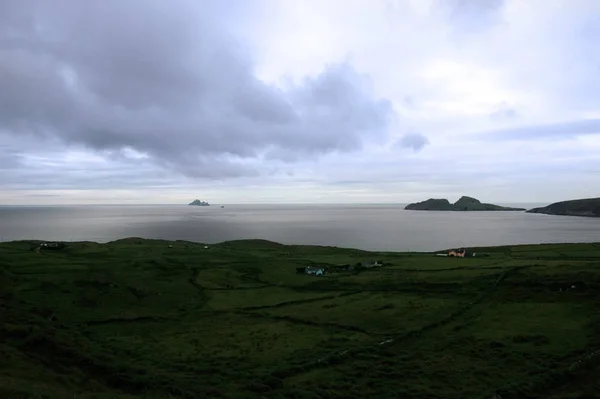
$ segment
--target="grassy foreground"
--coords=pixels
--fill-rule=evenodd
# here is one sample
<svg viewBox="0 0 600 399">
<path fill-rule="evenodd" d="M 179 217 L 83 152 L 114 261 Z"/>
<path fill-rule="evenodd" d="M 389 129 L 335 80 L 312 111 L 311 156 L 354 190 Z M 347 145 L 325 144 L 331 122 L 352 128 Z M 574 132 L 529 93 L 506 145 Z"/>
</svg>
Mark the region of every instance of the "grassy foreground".
<svg viewBox="0 0 600 399">
<path fill-rule="evenodd" d="M 225 242 L 205 248 L 204 244 L 130 238 L 105 244 L 88 242 L 68 243 L 66 249 L 35 251 L 37 242 L 0 242 L 0 398 L 425 398 L 600 398 L 600 244 L 535 245 L 473 249 L 483 258 L 447 258 L 421 253 L 375 253 L 330 247 L 290 246 L 259 240 Z M 350 264 L 372 260 L 383 261 L 383 268 L 315 277 L 296 274 L 296 267 Z"/>
</svg>

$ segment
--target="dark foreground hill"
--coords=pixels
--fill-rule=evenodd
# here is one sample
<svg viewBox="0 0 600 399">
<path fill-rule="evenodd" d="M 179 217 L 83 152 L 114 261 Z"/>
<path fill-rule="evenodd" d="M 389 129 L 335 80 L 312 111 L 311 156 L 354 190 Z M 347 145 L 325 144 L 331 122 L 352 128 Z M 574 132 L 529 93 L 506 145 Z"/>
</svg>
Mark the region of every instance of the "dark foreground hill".
<svg viewBox="0 0 600 399">
<path fill-rule="evenodd" d="M 580 216 L 593 217 L 600 217 L 600 198 L 590 198 L 586 199 L 581 199 L 558 202 L 549 205 L 545 207 L 535 208 L 528 210 L 529 213 L 537 213 L 555 215 Z"/>
<path fill-rule="evenodd" d="M 127 239 L 105 244 L 88 242 L 70 243 L 63 249 L 47 250 L 32 242 L 0 243 L 0 398 L 88 399 L 175 398 L 486 398 L 595 398 L 600 388 L 600 244 L 540 245 L 468 249 L 488 257 L 451 258 L 422 253 L 377 253 L 329 247 L 288 246 L 261 240 L 237 241 L 208 246 L 191 242 Z M 377 260 L 384 266 L 327 274 L 321 277 L 298 274 L 296 269 L 358 264 Z"/>
<path fill-rule="evenodd" d="M 462 196 L 459 200 L 452 204 L 446 199 L 433 199 L 433 198 L 420 202 L 408 204 L 405 208 L 407 210 L 421 210 L 444 211 L 525 211 L 525 208 L 519 208 L 505 207 L 497 205 L 485 203 L 481 203 L 478 199 L 466 196 Z"/>
</svg>

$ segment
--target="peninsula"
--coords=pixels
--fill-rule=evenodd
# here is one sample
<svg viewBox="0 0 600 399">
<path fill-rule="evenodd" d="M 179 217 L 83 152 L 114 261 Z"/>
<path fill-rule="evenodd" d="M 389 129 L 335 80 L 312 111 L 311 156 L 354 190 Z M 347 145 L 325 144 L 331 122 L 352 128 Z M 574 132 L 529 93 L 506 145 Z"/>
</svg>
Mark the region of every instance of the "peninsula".
<svg viewBox="0 0 600 399">
<path fill-rule="evenodd" d="M 554 215 L 576 216 L 595 217 L 600 217 L 600 198 L 588 198 L 586 199 L 580 199 L 557 202 L 544 207 L 533 208 L 527 211 L 529 213 L 536 213 Z"/>
<path fill-rule="evenodd" d="M 446 199 L 435 199 L 431 198 L 422 202 L 412 203 L 405 207 L 406 210 L 418 210 L 441 211 L 525 211 L 525 208 L 521 208 L 505 207 L 481 202 L 477 199 L 467 196 L 463 196 L 453 204 Z"/>
<path fill-rule="evenodd" d="M 209 206 L 211 205 L 207 202 L 196 199 L 196 200 L 192 201 L 194 202 L 189 203 L 189 205 L 194 206 Z"/>
</svg>

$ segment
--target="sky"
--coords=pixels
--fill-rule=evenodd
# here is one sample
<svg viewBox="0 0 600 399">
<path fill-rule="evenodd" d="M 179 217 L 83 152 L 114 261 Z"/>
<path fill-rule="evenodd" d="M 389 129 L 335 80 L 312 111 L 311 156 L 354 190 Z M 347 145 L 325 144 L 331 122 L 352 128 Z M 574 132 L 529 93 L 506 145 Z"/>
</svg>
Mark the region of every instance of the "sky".
<svg viewBox="0 0 600 399">
<path fill-rule="evenodd" d="M 186 203 L 196 198 L 213 203 L 404 203 L 433 198 L 458 199 L 462 194 L 497 203 L 540 203 L 599 196 L 600 162 L 600 1 L 592 0 L 92 0 L 4 0 L 0 2 L 0 204 L 55 204 Z"/>
</svg>

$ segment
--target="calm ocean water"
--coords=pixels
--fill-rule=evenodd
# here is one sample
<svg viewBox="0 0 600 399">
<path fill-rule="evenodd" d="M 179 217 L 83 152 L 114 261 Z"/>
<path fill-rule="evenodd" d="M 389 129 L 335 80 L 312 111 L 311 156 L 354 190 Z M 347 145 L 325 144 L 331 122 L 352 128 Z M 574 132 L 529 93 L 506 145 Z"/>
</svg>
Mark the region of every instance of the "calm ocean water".
<svg viewBox="0 0 600 399">
<path fill-rule="evenodd" d="M 236 239 L 259 238 L 290 244 L 310 244 L 348 247 L 372 250 L 427 251 L 462 246 L 469 246 L 566 242 L 600 242 L 600 219 L 532 214 L 520 212 L 457 212 L 405 211 L 402 205 L 233 205 L 202 207 L 156 205 L 126 206 L 56 206 L 38 207 L 30 206 L 0 207 L 0 241 L 28 239 L 71 241 L 91 241 L 104 242 L 132 236 L 148 238 L 175 239 L 212 243 Z M 529 208 L 540 204 L 520 205 Z"/>
</svg>

